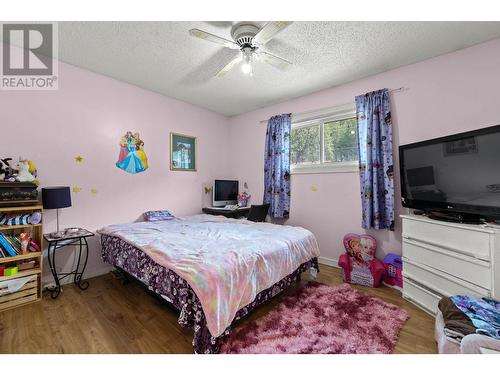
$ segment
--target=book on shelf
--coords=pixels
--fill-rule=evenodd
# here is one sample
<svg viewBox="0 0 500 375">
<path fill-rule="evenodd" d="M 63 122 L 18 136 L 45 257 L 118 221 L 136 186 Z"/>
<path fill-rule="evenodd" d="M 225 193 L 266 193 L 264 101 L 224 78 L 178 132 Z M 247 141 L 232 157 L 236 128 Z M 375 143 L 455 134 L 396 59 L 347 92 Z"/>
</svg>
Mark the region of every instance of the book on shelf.
<svg viewBox="0 0 500 375">
<path fill-rule="evenodd" d="M 3 238 L 3 243 L 0 239 L 0 258 L 9 257 L 23 254 L 21 248 L 21 241 L 19 237 L 14 235 L 5 235 L 1 233 L 0 234 Z M 39 252 L 40 248 L 38 244 L 34 241 L 30 240 L 28 248 L 29 252 Z M 7 249 L 11 249 L 14 253 L 14 255 L 13 254 Z M 4 246 L 4 242 L 6 243 Z"/>
<path fill-rule="evenodd" d="M 22 254 L 21 249 L 21 244 L 19 240 L 14 236 L 5 236 L 6 239 L 12 247 L 16 253 L 16 255 L 18 255 Z"/>
<path fill-rule="evenodd" d="M 12 246 L 3 233 L 0 232 L 0 247 L 2 247 L 9 255 L 10 256 L 16 256 L 17 254 L 13 247 Z"/>
</svg>

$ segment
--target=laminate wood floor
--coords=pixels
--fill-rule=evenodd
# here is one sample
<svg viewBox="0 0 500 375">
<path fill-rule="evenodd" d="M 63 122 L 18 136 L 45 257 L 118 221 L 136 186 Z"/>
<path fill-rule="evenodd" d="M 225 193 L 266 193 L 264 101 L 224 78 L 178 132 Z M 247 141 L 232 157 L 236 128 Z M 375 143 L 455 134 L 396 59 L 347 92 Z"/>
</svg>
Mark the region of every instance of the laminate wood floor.
<svg viewBox="0 0 500 375">
<path fill-rule="evenodd" d="M 83 292 L 73 285 L 67 285 L 58 299 L 52 300 L 47 293 L 41 302 L 16 309 L 0 313 L 0 353 L 192 353 L 192 331 L 178 326 L 176 313 L 146 292 L 140 283 L 134 282 L 124 285 L 110 274 L 90 279 L 90 288 Z M 404 326 L 394 353 L 436 353 L 437 347 L 433 338 L 434 330 L 434 318 L 403 299 L 397 291 L 386 287 L 372 288 L 354 286 L 364 291 L 403 308 L 410 314 L 410 318 Z M 340 270 L 320 264 L 321 271 L 318 276 L 318 281 L 331 285 L 341 284 Z M 239 324 L 257 319 L 272 309 L 281 298 L 278 296 L 252 313 Z M 305 272 L 301 282 L 291 286 L 289 291 L 307 282 L 309 275 Z"/>
</svg>

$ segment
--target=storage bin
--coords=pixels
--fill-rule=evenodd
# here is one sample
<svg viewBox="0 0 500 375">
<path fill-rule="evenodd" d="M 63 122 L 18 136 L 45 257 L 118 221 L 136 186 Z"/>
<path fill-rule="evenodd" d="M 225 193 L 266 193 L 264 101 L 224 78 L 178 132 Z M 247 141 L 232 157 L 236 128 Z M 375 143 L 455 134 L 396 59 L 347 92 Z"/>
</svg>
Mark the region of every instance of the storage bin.
<svg viewBox="0 0 500 375">
<path fill-rule="evenodd" d="M 36 274 L 26 277 L 16 278 L 0 282 L 0 311 L 22 304 L 34 301 L 38 299 L 39 279 Z"/>
</svg>

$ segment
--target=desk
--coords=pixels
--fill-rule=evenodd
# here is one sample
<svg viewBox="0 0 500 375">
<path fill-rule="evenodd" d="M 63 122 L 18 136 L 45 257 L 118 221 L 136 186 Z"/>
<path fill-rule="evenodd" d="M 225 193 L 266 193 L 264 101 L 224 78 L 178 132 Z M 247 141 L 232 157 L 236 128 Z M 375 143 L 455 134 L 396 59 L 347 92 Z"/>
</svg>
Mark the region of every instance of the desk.
<svg viewBox="0 0 500 375">
<path fill-rule="evenodd" d="M 95 236 L 94 234 L 84 229 L 80 229 L 78 232 L 73 234 L 69 233 L 63 237 L 57 238 L 53 237 L 49 234 L 43 236 L 48 243 L 48 261 L 56 286 L 50 289 L 52 299 L 54 299 L 58 297 L 62 290 L 60 281 L 70 275 L 74 275 L 74 279 L 73 282 L 82 290 L 87 289 L 89 285 L 88 281 L 82 280 L 88 258 L 88 248 L 87 237 Z M 55 259 L 56 250 L 74 245 L 78 246 L 78 260 L 76 269 L 70 272 L 58 274 L 56 270 Z M 80 271 L 80 269 L 83 248 L 85 248 L 85 258 Z"/>
<path fill-rule="evenodd" d="M 234 218 L 247 217 L 249 213 L 250 209 L 250 207 L 244 207 L 232 210 L 230 209 L 222 209 L 210 207 L 206 207 L 202 209 L 202 213 L 213 215 L 221 215 L 230 218 Z"/>
</svg>

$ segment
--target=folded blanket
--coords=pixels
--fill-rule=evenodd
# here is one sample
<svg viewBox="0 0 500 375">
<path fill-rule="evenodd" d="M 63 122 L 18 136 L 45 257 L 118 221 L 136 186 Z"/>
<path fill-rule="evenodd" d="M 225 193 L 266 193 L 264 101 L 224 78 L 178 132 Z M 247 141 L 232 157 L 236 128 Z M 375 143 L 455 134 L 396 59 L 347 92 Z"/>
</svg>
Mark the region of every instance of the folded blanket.
<svg viewBox="0 0 500 375">
<path fill-rule="evenodd" d="M 458 342 L 466 335 L 476 333 L 476 328 L 468 316 L 457 307 L 449 297 L 443 297 L 439 302 L 438 307 L 442 314 L 445 327 L 444 331 L 447 337 Z"/>
<path fill-rule="evenodd" d="M 457 308 L 461 310 L 469 318 L 476 329 L 476 333 L 484 334 L 500 340 L 500 302 L 490 298 L 485 297 L 481 298 L 461 295 L 455 295 L 450 298 Z"/>
</svg>

